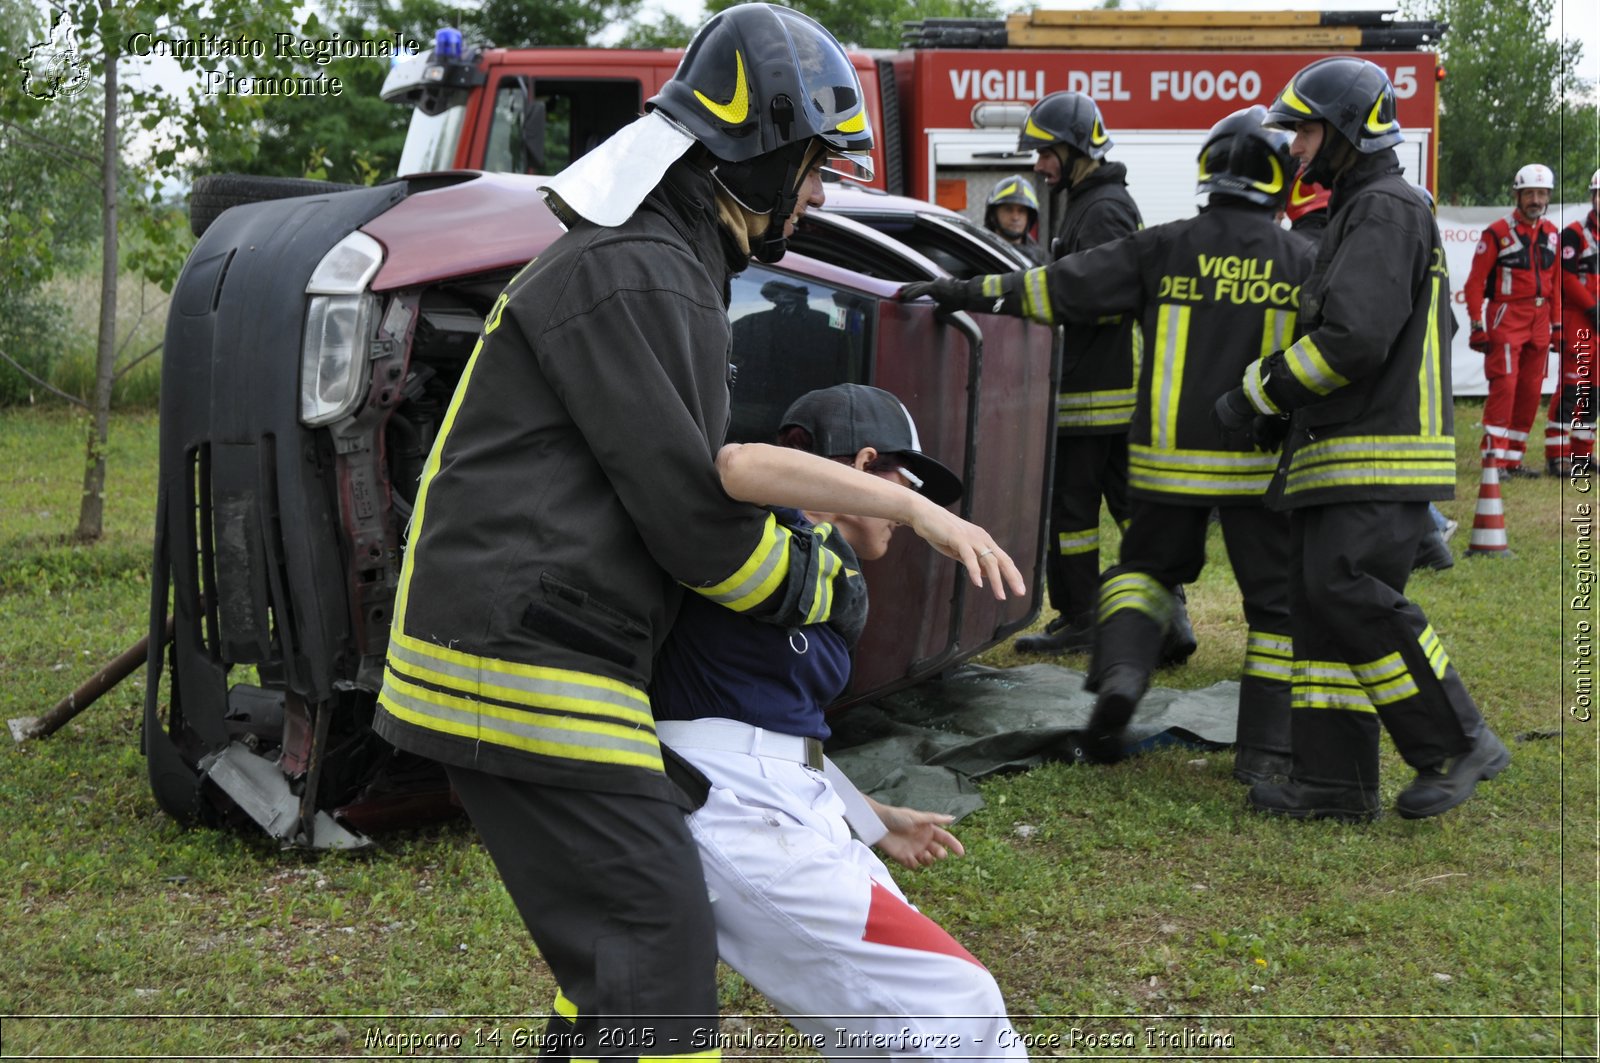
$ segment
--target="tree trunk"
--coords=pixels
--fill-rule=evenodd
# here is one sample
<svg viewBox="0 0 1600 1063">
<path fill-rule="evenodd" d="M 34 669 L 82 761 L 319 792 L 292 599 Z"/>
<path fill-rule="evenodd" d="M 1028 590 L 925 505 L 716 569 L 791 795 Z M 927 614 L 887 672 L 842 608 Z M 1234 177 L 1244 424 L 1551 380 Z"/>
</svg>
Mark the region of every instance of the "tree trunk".
<svg viewBox="0 0 1600 1063">
<path fill-rule="evenodd" d="M 106 476 L 106 456 L 116 354 L 115 334 L 116 328 L 118 265 L 118 174 L 120 161 L 118 142 L 117 57 L 108 38 L 104 78 L 104 120 L 101 167 L 103 240 L 101 295 L 92 422 L 87 439 L 85 468 L 76 539 L 84 542 L 97 540 L 103 535 L 104 492 Z"/>
</svg>

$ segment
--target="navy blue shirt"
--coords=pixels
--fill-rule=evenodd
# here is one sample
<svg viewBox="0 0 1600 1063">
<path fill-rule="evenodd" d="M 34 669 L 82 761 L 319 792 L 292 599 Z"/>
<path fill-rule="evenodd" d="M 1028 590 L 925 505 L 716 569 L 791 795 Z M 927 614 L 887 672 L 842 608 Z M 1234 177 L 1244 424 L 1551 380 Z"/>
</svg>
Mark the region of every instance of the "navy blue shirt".
<svg viewBox="0 0 1600 1063">
<path fill-rule="evenodd" d="M 697 595 L 686 595 L 672 631 L 655 661 L 649 694 L 656 720 L 726 718 L 785 734 L 826 739 L 831 732 L 824 720 L 824 709 L 845 689 L 851 673 L 850 648 L 843 636 L 824 623 L 791 628 L 758 622 Z M 781 523 L 810 527 L 797 511 L 776 509 Z"/>
</svg>

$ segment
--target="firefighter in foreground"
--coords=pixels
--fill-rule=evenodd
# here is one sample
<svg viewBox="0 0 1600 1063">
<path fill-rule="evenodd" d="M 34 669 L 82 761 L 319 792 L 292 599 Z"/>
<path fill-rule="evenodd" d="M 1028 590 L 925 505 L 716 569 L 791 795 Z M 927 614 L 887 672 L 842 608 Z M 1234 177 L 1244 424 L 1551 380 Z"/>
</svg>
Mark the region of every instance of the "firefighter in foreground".
<svg viewBox="0 0 1600 1063">
<path fill-rule="evenodd" d="M 1591 210 L 1585 218 L 1573 222 L 1560 233 L 1563 341 L 1560 382 L 1549 408 L 1546 446 L 1547 470 L 1553 475 L 1569 475 L 1575 467 L 1586 472 L 1591 469 L 1595 428 L 1594 387 L 1594 358 L 1598 300 L 1600 296 L 1600 203 L 1600 170 L 1595 171 L 1589 183 Z"/>
<path fill-rule="evenodd" d="M 1035 264 L 1042 265 L 1049 261 L 1045 251 L 1029 234 L 1037 226 L 1039 215 L 1039 202 L 1035 190 L 1026 178 L 1019 176 L 1009 176 L 997 182 L 987 202 L 984 218 L 984 226 L 1023 254 Z"/>
<path fill-rule="evenodd" d="M 1230 115 L 1212 129 L 1199 155 L 1198 192 L 1210 195 L 1208 205 L 1198 217 L 1168 223 L 1056 261 L 1051 266 L 1012 274 L 908 285 L 900 297 L 932 296 L 947 308 L 1017 313 L 1046 324 L 1124 314 L 1140 317 L 1145 351 L 1129 443 L 1132 518 L 1123 538 L 1120 557 L 1099 588 L 1098 625 L 1087 687 L 1098 692 L 1086 752 L 1106 762 L 1123 756 L 1122 734 L 1159 660 L 1175 608 L 1175 588 L 1198 577 L 1204 565 L 1208 517 L 1216 506 L 1249 626 L 1240 691 L 1235 776 L 1247 784 L 1267 780 L 1289 770 L 1290 639 L 1287 517 L 1262 506 L 1277 460 L 1248 430 L 1221 437 L 1210 419 L 1215 402 L 1261 354 L 1286 347 L 1294 332 L 1299 287 L 1312 270 L 1313 247 L 1276 224 L 1296 170 L 1285 134 L 1263 128 L 1264 108 L 1257 107 Z"/>
<path fill-rule="evenodd" d="M 696 36 L 647 113 L 549 183 L 550 205 L 570 230 L 516 277 L 492 308 L 420 481 L 375 729 L 397 747 L 441 760 L 561 990 L 552 1024 L 572 1056 L 717 1057 L 716 943 L 702 869 L 683 817 L 703 799 L 705 782 L 659 744 L 647 695 L 652 663 L 685 591 L 775 625 L 859 621 L 861 581 L 815 533 L 782 528 L 768 511 L 729 499 L 712 462 L 729 421 L 727 283 L 752 257 L 776 260 L 796 217 L 823 202 L 820 166 L 864 165 L 872 139 L 857 78 L 843 49 L 818 23 L 785 8 L 751 3 L 714 15 Z"/>
<path fill-rule="evenodd" d="M 1427 502 L 1453 497 L 1455 472 L 1450 363 L 1451 318 L 1445 253 L 1433 215 L 1404 177 L 1393 147 L 1402 141 L 1391 82 L 1379 66 L 1352 56 L 1314 61 L 1295 75 L 1269 108 L 1269 124 L 1295 132 L 1292 150 L 1310 179 L 1331 188 L 1330 216 L 1313 274 L 1301 289 L 1296 340 L 1258 360 L 1215 407 L 1220 427 L 1236 432 L 1256 430 L 1262 418 L 1289 418 L 1282 455 L 1268 501 L 1290 514 L 1290 608 L 1294 652 L 1291 701 L 1292 767 L 1288 781 L 1257 783 L 1248 799 L 1254 809 L 1299 818 L 1373 819 L 1378 815 L 1379 724 L 1417 775 L 1396 800 L 1400 815 L 1413 819 L 1440 814 L 1470 798 L 1478 781 L 1494 777 L 1509 764 L 1510 754 L 1482 717 L 1425 614 L 1402 594 L 1419 541 L 1429 526 Z"/>
<path fill-rule="evenodd" d="M 1484 354 L 1489 393 L 1484 405 L 1482 450 L 1484 465 L 1498 468 L 1503 476 L 1536 478 L 1540 472 L 1523 464 L 1529 435 L 1538 412 L 1550 348 L 1559 341 L 1561 278 L 1557 264 L 1560 239 L 1556 226 L 1545 217 L 1554 183 L 1553 174 L 1547 166 L 1532 164 L 1519 168 L 1512 181 L 1514 213 L 1487 225 L 1477 245 L 1464 291 L 1471 328 L 1469 346 Z"/>
</svg>

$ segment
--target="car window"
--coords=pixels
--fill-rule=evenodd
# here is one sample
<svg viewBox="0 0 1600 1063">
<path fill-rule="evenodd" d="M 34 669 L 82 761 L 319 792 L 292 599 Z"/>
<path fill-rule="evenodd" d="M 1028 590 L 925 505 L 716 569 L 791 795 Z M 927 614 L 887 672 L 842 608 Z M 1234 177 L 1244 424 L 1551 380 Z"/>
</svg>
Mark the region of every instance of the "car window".
<svg viewBox="0 0 1600 1063">
<path fill-rule="evenodd" d="M 876 299 L 812 279 L 755 265 L 733 280 L 729 316 L 732 323 L 732 419 L 728 437 L 731 442 L 771 442 L 787 407 L 801 394 L 842 382 L 866 382 L 876 322 Z"/>
<path fill-rule="evenodd" d="M 998 238 L 963 218 L 920 213 L 884 212 L 868 209 L 860 210 L 844 207 L 839 212 L 903 243 L 939 265 L 954 277 L 965 278 L 997 272 L 1005 272 L 1033 265 L 1010 250 Z"/>
</svg>

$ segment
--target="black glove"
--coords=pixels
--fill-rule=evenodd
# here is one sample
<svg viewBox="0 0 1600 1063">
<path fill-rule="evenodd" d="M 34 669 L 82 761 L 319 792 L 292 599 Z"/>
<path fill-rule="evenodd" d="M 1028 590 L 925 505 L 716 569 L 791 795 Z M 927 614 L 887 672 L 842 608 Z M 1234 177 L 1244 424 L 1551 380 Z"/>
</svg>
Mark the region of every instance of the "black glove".
<svg viewBox="0 0 1600 1063">
<path fill-rule="evenodd" d="M 1290 422 L 1289 417 L 1278 415 L 1259 415 L 1253 420 L 1251 433 L 1253 445 L 1259 450 L 1265 452 L 1274 452 L 1280 450 L 1289 430 Z"/>
<path fill-rule="evenodd" d="M 1482 323 L 1474 322 L 1471 326 L 1469 334 L 1469 348 L 1480 353 L 1488 353 L 1491 348 L 1490 338 Z"/>
<path fill-rule="evenodd" d="M 948 312 L 962 311 L 1020 314 L 1020 283 L 1014 279 L 1019 275 L 1006 274 L 987 277 L 976 277 L 966 280 L 943 278 L 931 281 L 909 283 L 897 291 L 897 301 L 906 302 L 925 296 L 932 297 L 942 310 Z M 992 292 L 999 288 L 1004 294 L 983 294 L 986 279 Z"/>
<path fill-rule="evenodd" d="M 1255 445 L 1254 432 L 1254 423 L 1259 414 L 1246 396 L 1243 387 L 1237 387 L 1221 395 L 1212 409 L 1211 420 L 1221 438 L 1231 445 Z"/>
</svg>

